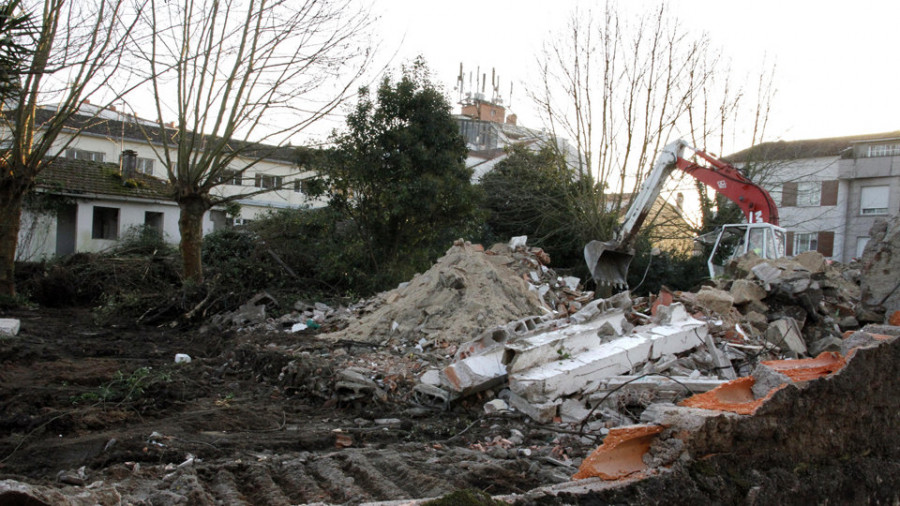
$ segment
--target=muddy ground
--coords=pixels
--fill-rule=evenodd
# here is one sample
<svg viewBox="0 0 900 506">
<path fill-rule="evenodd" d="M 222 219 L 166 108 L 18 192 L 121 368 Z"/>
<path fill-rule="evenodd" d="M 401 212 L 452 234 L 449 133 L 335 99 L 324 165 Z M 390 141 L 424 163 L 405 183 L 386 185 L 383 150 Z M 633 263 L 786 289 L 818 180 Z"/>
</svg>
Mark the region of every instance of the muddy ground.
<svg viewBox="0 0 900 506">
<path fill-rule="evenodd" d="M 389 364 L 380 364 L 379 370 L 400 372 L 375 379 L 381 387 L 378 396 L 340 392 L 337 373 L 349 367 L 387 358 L 377 345 L 356 342 L 322 343 L 312 333 L 187 331 L 124 324 L 96 326 L 88 309 L 40 309 L 5 312 L 0 317 L 21 319 L 20 335 L 0 341 L 0 478 L 66 489 L 84 487 L 94 500 L 109 494 L 110 505 L 127 497 L 126 502 L 149 504 L 294 504 L 313 503 L 356 504 L 369 501 L 440 496 L 459 489 L 477 489 L 493 494 L 521 493 L 541 485 L 568 481 L 583 456 L 599 444 L 596 436 L 560 427 L 539 426 L 518 415 L 485 415 L 482 406 L 486 399 L 477 396 L 457 405 L 440 407 L 418 405 L 412 395 L 415 372 L 428 364 L 428 356 L 388 354 Z M 174 364 L 176 353 L 189 354 L 191 363 Z"/>
</svg>

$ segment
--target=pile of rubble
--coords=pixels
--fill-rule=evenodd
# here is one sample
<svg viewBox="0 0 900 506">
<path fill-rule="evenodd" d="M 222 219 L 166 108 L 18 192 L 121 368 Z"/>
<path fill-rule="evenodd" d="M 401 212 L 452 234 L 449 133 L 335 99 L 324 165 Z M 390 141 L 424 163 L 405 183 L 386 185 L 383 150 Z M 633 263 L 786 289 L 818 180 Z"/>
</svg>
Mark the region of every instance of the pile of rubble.
<svg viewBox="0 0 900 506">
<path fill-rule="evenodd" d="M 323 328 L 321 338 L 334 341 L 347 341 L 427 347 L 437 341 L 456 344 L 466 341 L 488 328 L 533 315 L 543 315 L 553 318 L 562 318 L 574 313 L 594 298 L 594 292 L 580 290 L 580 280 L 575 277 L 559 275 L 549 267 L 550 257 L 541 249 L 527 246 L 525 236 L 515 238 L 508 244 L 498 244 L 486 251 L 482 246 L 459 240 L 429 270 L 394 289 L 348 307 L 333 308 L 322 303 L 308 304 L 298 302 L 290 313 L 274 318 L 266 316 L 281 305 L 267 293 L 259 294 L 234 312 L 218 315 L 213 324 L 235 327 L 243 331 L 298 331 Z"/>
</svg>

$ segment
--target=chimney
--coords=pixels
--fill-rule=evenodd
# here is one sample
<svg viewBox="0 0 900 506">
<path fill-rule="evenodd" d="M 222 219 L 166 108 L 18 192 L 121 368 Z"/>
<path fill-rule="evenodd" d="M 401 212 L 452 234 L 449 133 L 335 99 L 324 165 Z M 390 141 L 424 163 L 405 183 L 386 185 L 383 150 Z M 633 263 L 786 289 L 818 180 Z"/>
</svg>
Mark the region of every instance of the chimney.
<svg viewBox="0 0 900 506">
<path fill-rule="evenodd" d="M 120 170 L 123 181 L 134 178 L 136 174 L 137 160 L 137 152 L 133 150 L 124 150 L 122 154 Z"/>
</svg>

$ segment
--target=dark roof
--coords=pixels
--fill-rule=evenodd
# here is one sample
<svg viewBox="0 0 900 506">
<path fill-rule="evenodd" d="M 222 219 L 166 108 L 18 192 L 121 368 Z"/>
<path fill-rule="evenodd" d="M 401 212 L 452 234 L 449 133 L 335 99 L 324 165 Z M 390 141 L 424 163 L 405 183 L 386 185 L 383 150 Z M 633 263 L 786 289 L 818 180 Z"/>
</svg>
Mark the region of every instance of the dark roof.
<svg viewBox="0 0 900 506">
<path fill-rule="evenodd" d="M 172 194 L 166 181 L 144 174 L 137 174 L 127 182 L 120 176 L 118 164 L 58 158 L 45 166 L 37 177 L 36 187 L 51 193 L 61 193 L 69 195 L 87 194 L 152 199 L 172 200 Z"/>
<path fill-rule="evenodd" d="M 99 116 L 95 117 L 88 115 L 76 114 L 67 121 L 66 126 L 72 129 L 110 139 L 118 139 L 122 138 L 141 142 L 162 143 L 161 131 L 158 125 L 147 125 L 145 119 L 143 124 L 134 119 L 130 120 L 111 119 Z M 233 141 L 229 143 L 237 150 L 242 150 L 242 156 L 257 157 L 294 163 L 297 158 L 295 148 L 288 146 L 277 146 L 259 143 Z M 42 124 L 49 120 L 54 111 L 44 108 L 37 110 L 37 123 Z M 166 128 L 165 134 L 170 139 L 175 139 L 178 134 L 178 130 L 174 128 Z"/>
<path fill-rule="evenodd" d="M 723 158 L 730 163 L 741 163 L 755 161 L 791 160 L 793 159 L 838 156 L 854 143 L 895 138 L 900 138 L 900 131 L 893 132 L 829 138 L 788 141 L 780 141 L 763 143 L 730 155 Z"/>
</svg>

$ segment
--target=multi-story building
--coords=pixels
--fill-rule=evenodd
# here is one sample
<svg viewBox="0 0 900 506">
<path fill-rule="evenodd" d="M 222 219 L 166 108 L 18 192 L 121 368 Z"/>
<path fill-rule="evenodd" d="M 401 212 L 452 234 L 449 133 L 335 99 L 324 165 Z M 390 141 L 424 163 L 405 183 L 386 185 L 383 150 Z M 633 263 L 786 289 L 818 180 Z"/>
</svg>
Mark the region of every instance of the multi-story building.
<svg viewBox="0 0 900 506">
<path fill-rule="evenodd" d="M 844 262 L 860 257 L 869 237 L 869 231 L 876 220 L 900 214 L 900 131 L 847 137 L 764 143 L 726 157 L 730 162 L 748 171 L 750 177 L 768 189 L 779 206 L 780 225 L 788 230 L 788 253 L 793 255 L 813 249 L 836 261 Z"/>
<path fill-rule="evenodd" d="M 87 110 L 88 115 L 72 118 L 73 128 L 64 130 L 56 141 L 57 160 L 41 173 L 37 180 L 36 195 L 56 198 L 54 206 L 25 206 L 17 254 L 19 260 L 35 260 L 55 255 L 105 250 L 113 245 L 129 227 L 145 225 L 158 229 L 168 242 L 177 243 L 181 240 L 178 225 L 179 209 L 169 192 L 159 125 L 111 110 Z M 222 196 L 247 195 L 236 200 L 240 207 L 235 216 L 226 215 L 225 208 L 214 208 L 204 217 L 203 230 L 208 233 L 229 223 L 242 223 L 255 219 L 269 210 L 280 208 L 320 207 L 326 204 L 324 200 L 311 198 L 306 191 L 306 182 L 315 172 L 296 167 L 293 149 L 254 144 L 251 156 L 237 157 L 233 163 L 235 170 L 226 173 L 223 183 L 213 190 Z M 124 152 L 132 156 L 136 174 L 123 177 L 119 166 Z M 264 189 L 273 191 L 247 196 Z"/>
</svg>

